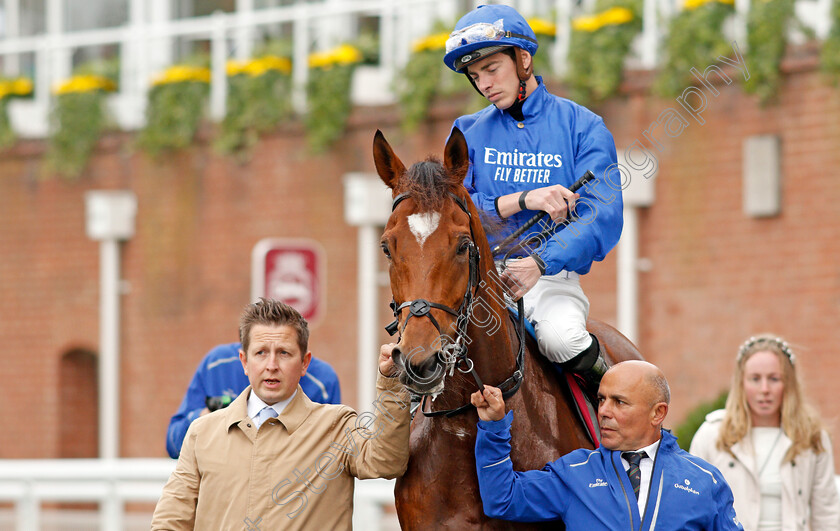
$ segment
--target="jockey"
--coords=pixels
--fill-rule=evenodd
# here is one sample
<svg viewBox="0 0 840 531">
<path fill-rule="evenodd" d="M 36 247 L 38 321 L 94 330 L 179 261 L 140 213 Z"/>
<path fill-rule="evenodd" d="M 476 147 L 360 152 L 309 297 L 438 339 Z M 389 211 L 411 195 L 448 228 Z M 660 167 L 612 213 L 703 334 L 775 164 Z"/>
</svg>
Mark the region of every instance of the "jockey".
<svg viewBox="0 0 840 531">
<path fill-rule="evenodd" d="M 446 43 L 445 64 L 454 71 L 465 74 L 475 89 L 493 104 L 478 112 L 458 118 L 453 125 L 462 131 L 469 147 L 470 164 L 464 183 L 475 205 L 504 229 L 488 235 L 492 247 L 539 212 L 546 212 L 551 219 L 531 229 L 537 233 L 548 226 L 558 230 L 551 236 L 530 244 L 524 236 L 516 243 L 500 279 L 515 299 L 523 297 L 525 315 L 534 325 L 541 353 L 561 368 L 581 374 L 594 394 L 607 367 L 597 339 L 585 329 L 590 305 L 578 278 L 589 271 L 594 260 L 602 260 L 619 240 L 623 224 L 621 186 L 613 137 L 600 117 L 581 105 L 549 93 L 541 77 L 533 74 L 533 56 L 539 48 L 534 31 L 517 11 L 505 5 L 481 5 L 461 18 Z M 589 169 L 597 177 L 575 193 L 568 188 Z"/>
</svg>

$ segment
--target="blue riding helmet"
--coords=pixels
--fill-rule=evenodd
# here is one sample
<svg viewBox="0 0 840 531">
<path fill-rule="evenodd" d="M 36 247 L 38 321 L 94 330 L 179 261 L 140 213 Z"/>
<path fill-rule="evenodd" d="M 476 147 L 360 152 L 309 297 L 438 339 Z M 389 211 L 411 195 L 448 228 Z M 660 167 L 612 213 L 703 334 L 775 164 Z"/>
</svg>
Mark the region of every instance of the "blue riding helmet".
<svg viewBox="0 0 840 531">
<path fill-rule="evenodd" d="M 527 50 L 532 56 L 537 52 L 538 45 L 535 33 L 523 17 L 513 8 L 503 5 L 482 5 L 460 18 L 446 43 L 446 52 L 444 59 L 445 65 L 455 72 L 462 72 L 465 67 L 479 60 L 512 46 Z"/>
</svg>

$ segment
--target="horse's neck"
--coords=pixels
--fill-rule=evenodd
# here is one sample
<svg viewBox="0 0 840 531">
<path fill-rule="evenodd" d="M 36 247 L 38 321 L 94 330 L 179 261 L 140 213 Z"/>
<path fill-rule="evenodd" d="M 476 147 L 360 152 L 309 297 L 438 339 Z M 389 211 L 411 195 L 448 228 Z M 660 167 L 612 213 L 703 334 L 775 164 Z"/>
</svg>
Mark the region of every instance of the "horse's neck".
<svg viewBox="0 0 840 531">
<path fill-rule="evenodd" d="M 473 306 L 472 313 L 467 330 L 469 340 L 467 344 L 468 356 L 483 383 L 490 385 L 497 386 L 513 375 L 516 368 L 516 358 L 519 346 L 519 340 L 506 308 L 498 302 L 503 299 L 500 293 L 490 293 L 488 289 L 478 290 Z M 434 402 L 436 410 L 459 407 L 470 402 L 470 395 L 478 389 L 476 381 L 472 375 L 455 369 L 451 375 L 446 376 L 445 392 Z M 459 367 L 470 364 L 458 363 Z"/>
</svg>

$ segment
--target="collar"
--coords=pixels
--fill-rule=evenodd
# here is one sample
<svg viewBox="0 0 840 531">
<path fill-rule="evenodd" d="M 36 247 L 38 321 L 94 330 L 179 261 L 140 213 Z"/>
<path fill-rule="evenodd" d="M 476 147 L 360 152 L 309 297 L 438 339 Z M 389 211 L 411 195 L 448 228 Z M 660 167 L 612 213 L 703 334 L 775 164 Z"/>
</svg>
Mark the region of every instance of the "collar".
<svg viewBox="0 0 840 531">
<path fill-rule="evenodd" d="M 538 83 L 537 87 L 522 103 L 521 109 L 525 121 L 540 114 L 545 106 L 549 96 L 548 92 L 541 76 L 535 76 Z M 493 106 L 496 111 L 512 119 L 514 118 L 505 110 L 498 109 L 497 107 Z"/>
<path fill-rule="evenodd" d="M 271 405 L 267 404 L 262 400 L 253 392 L 249 393 L 247 404 L 247 415 L 252 419 L 256 420 L 260 411 L 267 407 L 272 407 L 277 412 L 278 416 L 281 414 L 297 393 L 297 388 L 290 397 L 284 400 Z"/>
<path fill-rule="evenodd" d="M 654 460 L 656 456 L 658 448 L 660 444 L 661 438 L 650 445 L 638 449 L 634 451 L 638 452 L 640 451 L 645 452 L 646 456 L 652 460 Z"/>
<path fill-rule="evenodd" d="M 297 389 L 277 418 L 284 426 L 290 434 L 300 427 L 315 407 L 314 403 L 309 399 L 298 384 Z M 227 408 L 220 410 L 225 417 L 224 425 L 228 430 L 237 424 L 245 431 L 245 425 L 252 422 L 252 418 L 248 414 L 248 402 L 252 393 L 250 384 Z"/>
</svg>

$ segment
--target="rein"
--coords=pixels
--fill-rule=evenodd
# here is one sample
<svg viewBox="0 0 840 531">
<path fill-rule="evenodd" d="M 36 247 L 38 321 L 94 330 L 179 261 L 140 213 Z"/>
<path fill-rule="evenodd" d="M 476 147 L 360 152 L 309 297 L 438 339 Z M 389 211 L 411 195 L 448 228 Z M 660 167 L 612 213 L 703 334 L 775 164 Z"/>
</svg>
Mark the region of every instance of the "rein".
<svg viewBox="0 0 840 531">
<path fill-rule="evenodd" d="M 399 331 L 401 335 L 411 317 L 428 317 L 441 336 L 444 335 L 437 321 L 430 312 L 433 308 L 444 311 L 456 317 L 456 338 L 454 343 L 442 346 L 441 351 L 446 353 L 444 361 L 452 377 L 456 366 L 460 373 L 471 374 L 478 388 L 483 391 L 484 385 L 475 368 L 475 364 L 469 357 L 467 345 L 468 341 L 467 326 L 469 322 L 475 297 L 480 283 L 479 263 L 480 255 L 472 229 L 472 217 L 464 200 L 450 192 L 448 194 L 468 217 L 471 237 L 469 248 L 469 276 L 467 290 L 457 311 L 445 305 L 422 299 L 416 299 L 398 304 L 392 299 L 390 305 L 396 319 L 384 328 L 392 336 Z M 503 399 L 511 397 L 518 391 L 524 378 L 524 306 L 521 298 L 517 301 L 518 315 L 516 330 L 519 346 L 516 361 L 516 371 L 498 386 L 503 392 Z M 453 417 L 474 407 L 471 402 L 454 409 L 429 412 L 424 411 L 427 395 L 423 395 L 420 409 L 427 418 L 440 416 Z M 392 205 L 392 213 L 401 201 L 410 196 L 404 193 L 394 198 Z M 399 326 L 399 318 L 401 311 L 406 308 L 410 311 L 400 330 Z"/>
</svg>

